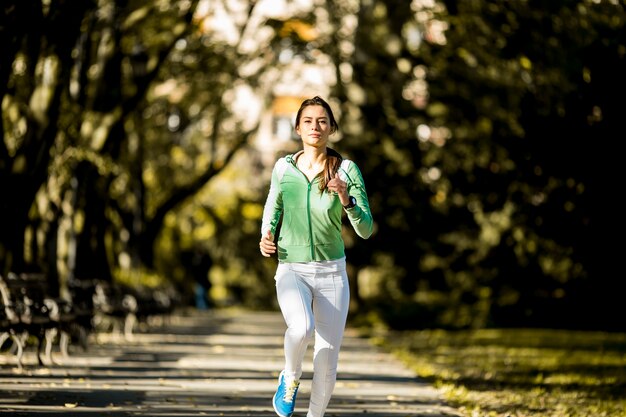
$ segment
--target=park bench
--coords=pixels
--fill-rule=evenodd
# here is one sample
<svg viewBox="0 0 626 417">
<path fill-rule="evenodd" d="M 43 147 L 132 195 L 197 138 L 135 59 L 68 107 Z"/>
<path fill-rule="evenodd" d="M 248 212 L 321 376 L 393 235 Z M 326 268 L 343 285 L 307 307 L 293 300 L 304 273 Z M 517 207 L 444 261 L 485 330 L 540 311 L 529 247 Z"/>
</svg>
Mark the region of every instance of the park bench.
<svg viewBox="0 0 626 417">
<path fill-rule="evenodd" d="M 164 318 L 169 317 L 175 308 L 180 305 L 181 300 L 178 293 L 171 287 L 163 287 L 161 288 L 139 288 L 134 290 L 134 294 L 138 302 L 137 319 L 138 323 L 144 323 L 149 325 L 154 324 Z"/>
<path fill-rule="evenodd" d="M 129 340 L 132 336 L 134 327 L 137 320 L 136 314 L 138 309 L 138 305 L 136 297 L 118 285 L 105 281 L 97 281 L 93 297 L 94 309 L 94 326 L 102 330 L 107 330 L 116 333 L 122 333 Z"/>
<path fill-rule="evenodd" d="M 8 339 L 12 340 L 11 350 L 14 350 L 16 355 L 21 359 L 23 352 L 24 342 L 23 338 L 22 321 L 23 319 L 20 305 L 16 303 L 3 277 L 0 275 L 0 350 Z M 21 367 L 21 361 L 18 361 L 19 366 Z"/>
<path fill-rule="evenodd" d="M 37 338 L 37 359 L 40 366 L 52 363 L 52 350 L 54 341 L 58 338 L 60 352 L 65 359 L 69 356 L 69 344 L 75 341 L 83 350 L 87 350 L 88 336 L 93 329 L 95 280 L 69 280 L 68 285 L 68 294 L 64 297 L 56 296 L 57 291 L 50 287 L 47 277 L 40 273 L 9 273 L 6 278 L 0 277 L 0 291 L 2 300 L 0 348 L 11 338 L 12 343 L 11 350 L 16 356 L 18 368 L 22 368 L 23 353 L 31 337 Z"/>
<path fill-rule="evenodd" d="M 96 326 L 103 330 L 107 330 L 117 333 L 122 333 L 126 339 L 131 339 L 136 326 L 141 323 L 149 325 L 159 319 L 169 316 L 179 303 L 178 293 L 171 288 L 148 288 L 139 286 L 135 288 L 107 282 L 99 282 L 96 286 L 94 298 Z"/>
<path fill-rule="evenodd" d="M 67 312 L 74 319 L 68 325 L 67 329 L 61 333 L 60 345 L 62 351 L 66 357 L 70 342 L 75 342 L 84 351 L 88 351 L 88 338 L 90 333 L 94 331 L 94 320 L 95 310 L 94 297 L 97 285 L 99 281 L 94 279 L 86 280 L 70 279 L 67 284 L 68 291 L 71 302 L 71 311 Z"/>
<path fill-rule="evenodd" d="M 49 364 L 51 357 L 52 342 L 58 333 L 62 324 L 70 320 L 66 313 L 67 306 L 65 301 L 57 297 L 51 297 L 46 275 L 37 273 L 25 273 L 19 274 L 9 273 L 6 278 L 2 278 L 1 290 L 6 318 L 3 323 L 3 344 L 10 337 L 14 343 L 12 349 L 16 348 L 17 362 L 19 369 L 23 366 L 22 362 L 23 352 L 31 335 L 37 339 L 37 358 L 39 365 L 44 365 L 44 357 Z"/>
<path fill-rule="evenodd" d="M 37 341 L 37 359 L 40 366 L 52 363 L 52 351 L 53 343 L 58 336 L 60 350 L 64 358 L 69 356 L 69 344 L 76 342 L 85 352 L 88 347 L 88 338 L 91 332 L 98 330 L 122 332 L 128 340 L 132 337 L 134 327 L 139 322 L 146 322 L 150 317 L 169 315 L 177 304 L 175 291 L 165 289 L 131 289 L 103 280 L 82 280 L 72 279 L 67 284 L 67 294 L 65 298 L 52 296 L 58 292 L 51 290 L 46 275 L 39 273 L 9 273 L 6 278 L 0 277 L 0 349 L 8 340 L 12 342 L 11 351 L 17 358 L 18 367 L 23 368 L 22 358 L 30 338 L 34 337 Z"/>
</svg>

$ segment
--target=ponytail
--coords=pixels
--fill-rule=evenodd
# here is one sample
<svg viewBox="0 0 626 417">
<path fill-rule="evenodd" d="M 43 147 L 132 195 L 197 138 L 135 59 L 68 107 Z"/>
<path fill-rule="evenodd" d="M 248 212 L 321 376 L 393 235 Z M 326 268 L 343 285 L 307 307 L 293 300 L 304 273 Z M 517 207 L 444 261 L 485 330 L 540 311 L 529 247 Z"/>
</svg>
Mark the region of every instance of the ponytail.
<svg viewBox="0 0 626 417">
<path fill-rule="evenodd" d="M 327 185 L 328 183 L 338 171 L 343 159 L 341 155 L 336 151 L 330 148 L 327 148 L 327 157 L 325 163 L 322 177 L 319 183 L 319 188 L 320 192 L 327 190 Z"/>
</svg>

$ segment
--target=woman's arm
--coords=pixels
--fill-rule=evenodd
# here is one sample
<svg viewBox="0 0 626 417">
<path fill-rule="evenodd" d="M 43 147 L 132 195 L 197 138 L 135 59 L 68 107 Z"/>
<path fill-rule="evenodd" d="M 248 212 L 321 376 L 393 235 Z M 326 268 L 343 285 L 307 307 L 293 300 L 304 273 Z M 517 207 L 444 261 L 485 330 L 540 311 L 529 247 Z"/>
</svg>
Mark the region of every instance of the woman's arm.
<svg viewBox="0 0 626 417">
<path fill-rule="evenodd" d="M 352 161 L 348 161 L 345 171 L 347 178 L 348 193 L 356 199 L 357 203 L 355 207 L 349 209 L 345 209 L 350 222 L 358 236 L 364 239 L 368 239 L 373 234 L 373 218 L 370 210 L 368 198 L 363 178 L 358 166 Z"/>
<path fill-rule="evenodd" d="M 280 180 L 277 173 L 279 164 L 286 162 L 282 158 L 277 161 L 273 168 L 270 187 L 264 207 L 261 230 L 261 236 L 267 236 L 268 230 L 274 237 L 283 208 L 282 199 L 282 194 L 280 190 Z"/>
</svg>

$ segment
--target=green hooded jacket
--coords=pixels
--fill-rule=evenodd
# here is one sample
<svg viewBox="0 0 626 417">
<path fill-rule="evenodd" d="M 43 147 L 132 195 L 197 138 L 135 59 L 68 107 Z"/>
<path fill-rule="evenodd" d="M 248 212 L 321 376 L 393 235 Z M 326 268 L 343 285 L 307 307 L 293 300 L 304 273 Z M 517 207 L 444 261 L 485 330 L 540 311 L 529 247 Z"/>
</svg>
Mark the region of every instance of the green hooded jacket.
<svg viewBox="0 0 626 417">
<path fill-rule="evenodd" d="M 279 235 L 276 240 L 278 251 L 278 261 L 284 263 L 335 260 L 345 256 L 344 243 L 341 234 L 343 210 L 347 213 L 347 217 L 358 236 L 365 239 L 369 238 L 373 231 L 373 221 L 363 179 L 360 170 L 352 160 L 343 159 L 338 172 L 341 179 L 346 182 L 349 195 L 354 196 L 357 202 L 356 206 L 350 209 L 344 209 L 337 195 L 329 191 L 320 192 L 319 187 L 320 175 L 309 181 L 305 174 L 298 169 L 293 154 L 281 158 L 274 164 L 269 193 L 264 207 L 261 231 L 263 237 L 269 229 L 274 237 L 282 216 Z"/>
</svg>

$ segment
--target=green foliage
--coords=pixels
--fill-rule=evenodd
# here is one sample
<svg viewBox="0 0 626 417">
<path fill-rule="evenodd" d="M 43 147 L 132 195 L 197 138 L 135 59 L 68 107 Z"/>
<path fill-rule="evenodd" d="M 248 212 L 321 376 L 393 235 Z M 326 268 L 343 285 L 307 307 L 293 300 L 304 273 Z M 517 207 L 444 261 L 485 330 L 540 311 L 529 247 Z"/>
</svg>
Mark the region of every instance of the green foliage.
<svg viewBox="0 0 626 417">
<path fill-rule="evenodd" d="M 115 282 L 129 288 L 141 288 L 152 289 L 163 288 L 171 284 L 171 280 L 152 271 L 143 269 L 135 270 L 123 270 L 119 269 L 114 272 L 114 278 Z"/>
<path fill-rule="evenodd" d="M 593 254 L 598 242 L 592 231 L 603 218 L 591 209 L 611 199 L 598 188 L 605 179 L 594 167 L 593 157 L 621 134 L 624 61 L 624 2 L 580 0 L 530 1 L 478 0 L 464 2 L 407 0 L 330 1 L 307 12 L 263 21 L 253 14 L 257 2 L 241 2 L 242 8 L 223 8 L 236 15 L 230 34 L 219 33 L 214 7 L 196 11 L 197 1 L 105 2 L 47 3 L 33 13 L 28 2 L 10 2 L 2 10 L 9 23 L 1 28 L 0 96 L 2 103 L 2 140 L 0 146 L 0 272 L 28 267 L 66 276 L 112 278 L 118 269 L 139 270 L 191 285 L 191 273 L 182 256 L 196 250 L 212 258 L 215 270 L 208 274 L 224 304 L 239 302 L 270 306 L 273 302 L 272 263 L 259 257 L 257 248 L 261 206 L 269 179 L 260 176 L 262 159 L 254 149 L 245 148 L 260 119 L 247 97 L 261 97 L 261 107 L 269 107 L 274 85 L 290 55 L 296 64 L 332 61 L 337 79 L 332 98 L 342 129 L 335 148 L 358 163 L 367 184 L 377 232 L 366 243 L 345 232 L 356 310 L 395 327 L 476 328 L 490 326 L 624 327 L 621 316 L 609 313 L 621 303 L 614 274 L 601 274 Z"/>
<path fill-rule="evenodd" d="M 199 194 L 206 184 L 219 174 L 255 131 L 255 117 L 235 111 L 237 92 L 256 87 L 271 61 L 272 50 L 264 43 L 256 50 L 239 51 L 238 45 L 248 25 L 260 22 L 236 18 L 235 39 L 226 37 L 208 23 L 212 9 L 195 10 L 199 1 L 169 1 L 156 4 L 145 1 L 82 3 L 82 7 L 64 11 L 65 3 L 44 5 L 31 17 L 24 6 L 2 8 L 13 23 L 0 31 L 13 41 L 3 55 L 2 78 L 9 87 L 1 90 L 3 130 L 0 145 L 0 193 L 13 196 L 0 204 L 0 252 L 3 270 L 28 268 L 48 270 L 51 275 L 112 279 L 121 275 L 165 277 L 177 283 L 190 278 L 185 265 L 173 255 L 201 245 L 205 253 L 221 244 L 205 241 L 221 238 L 220 233 L 207 230 L 208 224 L 195 225 L 206 219 L 176 218 L 186 200 Z M 156 241 L 169 218 L 171 228 L 183 230 L 181 241 L 165 242 L 166 253 L 156 252 Z M 246 215 L 245 232 L 250 234 L 254 211 L 244 204 Z M 65 23 L 63 32 L 76 36 L 63 38 L 46 31 Z M 41 27 L 19 42 L 22 27 Z M 245 14 L 253 11 L 254 3 L 236 11 Z M 252 61 L 256 71 L 243 71 Z M 190 233 L 189 224 L 201 233 Z M 212 198 L 219 205 L 221 198 Z"/>
<path fill-rule="evenodd" d="M 399 303 L 417 303 L 434 314 L 434 322 L 415 321 L 421 325 L 467 327 L 498 325 L 577 326 L 583 322 L 574 305 L 585 292 L 597 287 L 592 303 L 599 304 L 598 314 L 583 321 L 593 326 L 619 326 L 604 306 L 601 294 L 616 285 L 593 269 L 592 203 L 599 182 L 590 157 L 590 139 L 620 131 L 620 120 L 612 115 L 619 106 L 610 89 L 622 84 L 619 69 L 624 69 L 624 4 L 617 2 L 559 1 L 543 2 L 472 1 L 468 2 L 398 2 L 389 0 L 363 3 L 359 15 L 352 82 L 337 88 L 345 97 L 347 122 L 363 124 L 356 134 L 347 136 L 340 145 L 361 164 L 378 227 L 370 250 L 352 251 L 350 260 L 367 267 L 375 253 L 386 252 L 404 274 L 395 279 L 408 296 L 396 297 L 383 294 L 369 306 L 387 317 Z M 356 84 L 364 93 L 357 97 L 352 92 Z M 402 321 L 401 316 L 389 317 L 391 323 Z M 440 305 L 439 292 L 448 294 Z M 564 308 L 572 322 L 564 321 Z"/>
</svg>

